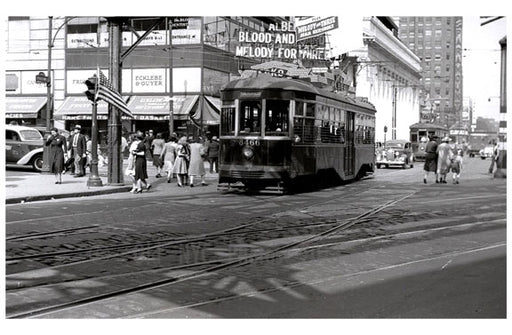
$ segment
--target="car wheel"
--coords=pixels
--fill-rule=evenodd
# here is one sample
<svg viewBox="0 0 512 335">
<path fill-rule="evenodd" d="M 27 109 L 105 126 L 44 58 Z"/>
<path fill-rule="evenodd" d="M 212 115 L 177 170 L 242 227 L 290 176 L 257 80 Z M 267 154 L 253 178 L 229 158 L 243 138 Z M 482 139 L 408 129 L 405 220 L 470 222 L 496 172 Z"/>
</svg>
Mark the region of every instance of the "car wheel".
<svg viewBox="0 0 512 335">
<path fill-rule="evenodd" d="M 487 159 L 485 157 L 481 157 L 482 161 L 483 160 Z"/>
<path fill-rule="evenodd" d="M 381 164 L 376 164 L 377 169 L 380 169 L 381 168 Z"/>
<path fill-rule="evenodd" d="M 43 168 L 43 156 L 41 155 L 36 155 L 32 160 L 32 165 L 33 169 L 39 172 L 41 172 Z"/>
</svg>

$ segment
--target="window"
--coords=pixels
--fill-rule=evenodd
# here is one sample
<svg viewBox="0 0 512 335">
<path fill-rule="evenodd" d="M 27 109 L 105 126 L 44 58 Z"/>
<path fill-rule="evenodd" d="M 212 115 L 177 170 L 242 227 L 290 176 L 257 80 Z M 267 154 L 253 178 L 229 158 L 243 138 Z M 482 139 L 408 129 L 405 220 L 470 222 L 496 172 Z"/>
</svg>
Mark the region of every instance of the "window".
<svg viewBox="0 0 512 335">
<path fill-rule="evenodd" d="M 30 21 L 28 17 L 9 17 L 8 26 L 8 52 L 30 52 Z"/>
<path fill-rule="evenodd" d="M 261 101 L 242 101 L 240 104 L 240 133 L 247 134 L 254 134 L 259 135 L 261 132 Z"/>
<path fill-rule="evenodd" d="M 266 100 L 265 127 L 265 135 L 283 136 L 288 135 L 289 125 L 288 121 L 289 119 L 289 108 L 290 102 L 286 100 Z"/>
<path fill-rule="evenodd" d="M 221 135 L 234 135 L 235 129 L 235 108 L 233 107 L 223 107 L 221 111 Z"/>
</svg>

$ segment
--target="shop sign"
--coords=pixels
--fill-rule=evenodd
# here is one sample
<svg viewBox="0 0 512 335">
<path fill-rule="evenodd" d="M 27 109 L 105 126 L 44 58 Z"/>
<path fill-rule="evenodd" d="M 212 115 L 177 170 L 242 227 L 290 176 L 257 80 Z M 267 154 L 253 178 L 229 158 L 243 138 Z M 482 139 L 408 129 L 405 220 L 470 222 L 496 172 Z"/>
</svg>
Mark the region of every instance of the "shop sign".
<svg viewBox="0 0 512 335">
<path fill-rule="evenodd" d="M 63 119 L 66 120 L 70 121 L 83 120 L 92 120 L 92 116 L 90 115 L 63 115 Z M 97 114 L 97 120 L 107 120 L 109 116 L 105 115 Z"/>
<path fill-rule="evenodd" d="M 165 45 L 167 44 L 166 35 L 167 37 L 166 32 L 165 30 L 154 30 L 139 44 L 142 45 L 151 45 L 149 46 L 158 45 Z M 138 33 L 140 37 L 141 36 L 146 32 L 144 31 L 139 31 Z M 134 36 L 134 40 L 138 39 L 136 38 L 138 37 Z"/>
<path fill-rule="evenodd" d="M 133 69 L 132 72 L 133 79 L 132 82 L 132 91 L 135 93 L 145 92 L 156 93 L 165 93 L 166 89 L 166 76 L 165 69 Z"/>
<path fill-rule="evenodd" d="M 37 118 L 37 113 L 6 113 L 5 116 L 7 118 L 15 118 L 20 119 L 33 118 Z"/>
<path fill-rule="evenodd" d="M 201 19 L 197 18 L 185 17 L 177 17 L 172 19 L 173 22 L 172 27 L 172 44 L 176 45 L 191 44 L 199 44 L 201 41 Z"/>
<path fill-rule="evenodd" d="M 297 35 L 294 27 L 292 23 L 282 23 L 279 25 L 270 24 L 267 31 L 260 32 L 248 31 L 239 31 L 238 36 L 238 44 L 235 51 L 236 56 L 251 58 L 282 59 L 323 59 L 324 54 L 323 50 L 319 49 L 314 46 L 307 44 L 301 45 L 297 44 Z"/>
<path fill-rule="evenodd" d="M 161 121 L 168 120 L 170 119 L 169 115 L 134 115 L 134 118 L 132 118 L 136 120 L 153 121 Z M 131 120 L 133 120 L 131 118 L 127 117 L 122 117 L 122 119 Z"/>
<path fill-rule="evenodd" d="M 332 17 L 314 19 L 310 22 L 303 25 L 298 25 L 296 29 L 297 31 L 297 40 L 299 41 L 307 39 L 313 37 L 319 36 L 327 32 L 338 28 L 338 16 L 330 16 Z"/>
</svg>

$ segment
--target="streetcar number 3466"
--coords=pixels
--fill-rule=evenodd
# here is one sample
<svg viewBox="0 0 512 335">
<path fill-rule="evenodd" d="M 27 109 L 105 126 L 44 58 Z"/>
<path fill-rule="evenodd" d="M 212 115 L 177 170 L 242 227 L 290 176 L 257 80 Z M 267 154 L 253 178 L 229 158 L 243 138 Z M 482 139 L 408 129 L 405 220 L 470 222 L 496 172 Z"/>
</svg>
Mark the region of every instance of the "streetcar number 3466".
<svg viewBox="0 0 512 335">
<path fill-rule="evenodd" d="M 260 142 L 259 140 L 249 139 L 240 139 L 239 141 L 239 145 L 260 146 Z"/>
</svg>

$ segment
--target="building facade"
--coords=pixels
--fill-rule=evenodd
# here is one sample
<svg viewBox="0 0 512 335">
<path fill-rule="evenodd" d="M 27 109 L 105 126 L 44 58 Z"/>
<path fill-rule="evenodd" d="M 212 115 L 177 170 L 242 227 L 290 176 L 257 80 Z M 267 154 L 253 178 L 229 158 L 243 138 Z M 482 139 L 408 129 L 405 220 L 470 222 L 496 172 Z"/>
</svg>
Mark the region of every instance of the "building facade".
<svg viewBox="0 0 512 335">
<path fill-rule="evenodd" d="M 357 67 L 356 72 L 357 76 L 356 95 L 365 97 L 376 106 L 377 111 L 376 118 L 376 140 L 381 141 L 388 139 L 409 139 L 409 126 L 418 122 L 420 106 L 419 94 L 420 90 L 421 67 L 419 58 L 400 41 L 397 35 L 398 27 L 395 21 L 388 17 L 364 17 L 363 22 L 363 33 L 364 47 L 358 50 L 350 51 L 349 55 L 357 57 Z"/>
<path fill-rule="evenodd" d="M 399 17 L 399 37 L 420 59 L 423 71 L 421 80 L 422 88 L 422 98 L 432 106 L 432 112 L 436 115 L 435 122 L 447 127 L 462 121 L 463 106 L 462 67 L 462 29 L 463 21 L 462 17 Z M 431 118 L 430 113 L 425 113 L 424 122 Z"/>
<path fill-rule="evenodd" d="M 142 18 L 126 18 L 122 34 L 122 52 L 126 51 L 147 31 L 152 30 L 124 59 L 122 65 L 122 94 L 135 119 L 123 118 L 123 132 L 128 133 L 138 129 L 145 130 L 152 129 L 156 132 L 169 133 L 169 121 L 172 116 L 175 132 L 193 134 L 209 131 L 215 132 L 219 121 L 220 93 L 221 86 L 239 76 L 240 69 L 247 68 L 258 60 L 235 56 L 239 31 L 258 32 L 266 30 L 269 24 L 284 20 L 279 18 L 225 17 L 198 17 Z M 67 17 L 53 18 L 51 24 L 48 17 L 9 17 L 7 26 L 6 79 L 6 98 L 7 106 L 6 121 L 39 125 L 45 125 L 46 119 L 47 85 L 36 83 L 35 78 L 38 73 L 48 74 L 48 45 L 51 44 L 50 71 L 54 122 L 57 127 L 69 129 L 78 123 L 88 132 L 91 125 L 91 104 L 83 94 L 87 88 L 84 82 L 100 69 L 108 76 L 109 58 L 107 21 L 100 17 Z M 107 104 L 100 101 L 98 105 L 98 113 L 100 140 L 105 142 L 107 127 Z M 171 114 L 170 100 L 173 106 Z"/>
</svg>

